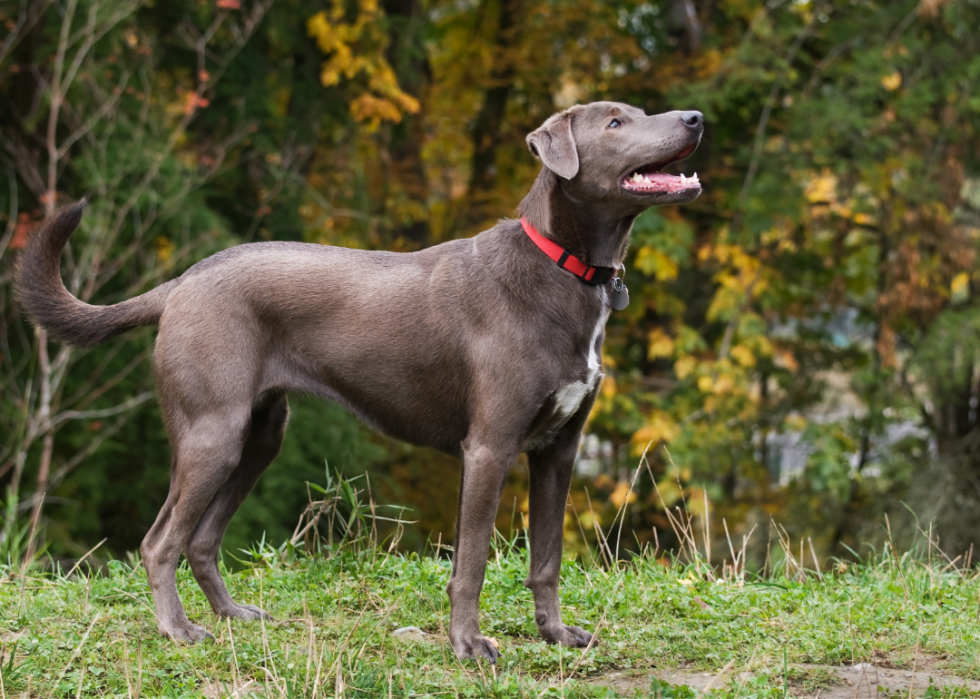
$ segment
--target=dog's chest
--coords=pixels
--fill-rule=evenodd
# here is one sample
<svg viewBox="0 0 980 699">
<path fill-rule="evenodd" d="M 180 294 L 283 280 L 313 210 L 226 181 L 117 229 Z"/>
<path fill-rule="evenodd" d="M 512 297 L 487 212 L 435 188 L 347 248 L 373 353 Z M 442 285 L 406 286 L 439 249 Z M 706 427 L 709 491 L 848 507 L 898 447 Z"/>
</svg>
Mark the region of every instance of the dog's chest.
<svg viewBox="0 0 980 699">
<path fill-rule="evenodd" d="M 555 416 L 563 423 L 578 410 L 584 400 L 592 391 L 599 376 L 601 367 L 598 351 L 595 345 L 599 333 L 602 329 L 602 323 L 596 327 L 596 332 L 591 339 L 587 359 L 587 369 L 584 377 L 580 380 L 566 384 L 557 390 L 554 395 L 555 409 Z"/>
<path fill-rule="evenodd" d="M 576 378 L 561 385 L 547 400 L 528 441 L 529 448 L 540 447 L 550 442 L 559 429 L 578 411 L 582 404 L 594 389 L 601 376 L 601 362 L 598 342 L 608 316 L 604 313 L 599 319 L 589 340 L 584 358 L 584 367 L 580 365 Z"/>
</svg>

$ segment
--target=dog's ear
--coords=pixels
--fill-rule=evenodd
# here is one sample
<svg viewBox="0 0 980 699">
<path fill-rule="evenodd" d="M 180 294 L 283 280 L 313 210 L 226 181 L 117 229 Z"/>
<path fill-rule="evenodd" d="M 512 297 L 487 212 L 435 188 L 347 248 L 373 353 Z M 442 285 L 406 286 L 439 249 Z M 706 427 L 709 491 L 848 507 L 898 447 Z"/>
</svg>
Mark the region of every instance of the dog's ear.
<svg viewBox="0 0 980 699">
<path fill-rule="evenodd" d="M 570 180 L 576 175 L 579 169 L 579 160 L 576 145 L 572 131 L 572 115 L 567 111 L 554 118 L 550 119 L 542 126 L 527 136 L 527 144 L 532 154 L 540 158 L 546 167 L 562 177 Z"/>
</svg>

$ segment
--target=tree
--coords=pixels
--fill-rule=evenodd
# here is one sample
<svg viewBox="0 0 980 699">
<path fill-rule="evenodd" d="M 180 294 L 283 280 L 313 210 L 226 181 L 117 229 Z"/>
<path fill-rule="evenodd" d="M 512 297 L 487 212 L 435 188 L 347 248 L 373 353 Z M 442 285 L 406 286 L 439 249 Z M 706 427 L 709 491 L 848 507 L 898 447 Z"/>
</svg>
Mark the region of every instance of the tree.
<svg viewBox="0 0 980 699">
<path fill-rule="evenodd" d="M 7 57 L 19 62 L 0 65 L 5 72 L 28 75 L 12 82 L 2 118 L 13 127 L 3 135 L 3 163 L 9 175 L 7 231 L 0 254 L 24 244 L 28 226 L 42 211 L 20 208 L 32 200 L 42 205 L 44 217 L 52 214 L 59 202 L 90 191 L 95 199 L 67 257 L 66 277 L 69 290 L 83 301 L 125 298 L 152 286 L 214 246 L 219 228 L 214 219 L 186 206 L 219 171 L 230 148 L 247 135 L 248 129 L 227 133 L 225 138 L 200 149 L 183 144 L 189 125 L 203 107 L 235 54 L 249 39 L 269 5 L 258 3 L 245 12 L 217 11 L 204 31 L 188 23 L 183 38 L 198 60 L 195 78 L 176 85 L 157 80 L 153 42 L 134 21 L 138 0 L 70 0 L 63 6 L 23 3 L 3 46 Z M 11 290 L 13 267 L 3 267 L 4 391 L 0 413 L 5 433 L 13 436 L 0 451 L 0 476 L 10 473 L 4 539 L 15 529 L 17 509 L 28 507 L 31 513 L 26 559 L 31 560 L 45 499 L 76 466 L 121 429 L 132 410 L 153 395 L 145 380 L 133 382 L 134 393 L 120 403 L 106 402 L 105 395 L 144 365 L 151 351 L 144 332 L 121 338 L 108 350 L 93 355 L 62 344 L 52 357 L 44 330 L 28 331 Z M 98 421 L 94 437 L 52 471 L 56 433 L 68 423 L 75 420 Z M 35 458 L 33 493 L 25 499 L 23 475 Z"/>
</svg>

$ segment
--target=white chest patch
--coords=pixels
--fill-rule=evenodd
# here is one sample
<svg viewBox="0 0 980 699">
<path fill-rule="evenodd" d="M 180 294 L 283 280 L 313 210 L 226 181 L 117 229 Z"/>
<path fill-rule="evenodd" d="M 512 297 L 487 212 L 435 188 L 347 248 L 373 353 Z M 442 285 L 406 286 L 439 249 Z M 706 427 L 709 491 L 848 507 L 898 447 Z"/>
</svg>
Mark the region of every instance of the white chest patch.
<svg viewBox="0 0 980 699">
<path fill-rule="evenodd" d="M 589 340 L 587 362 L 587 373 L 584 379 L 563 386 L 555 392 L 555 415 L 563 422 L 577 411 L 585 398 L 593 389 L 601 368 L 600 360 L 596 348 L 596 342 L 603 329 L 608 317 L 608 313 L 601 315 Z"/>
</svg>

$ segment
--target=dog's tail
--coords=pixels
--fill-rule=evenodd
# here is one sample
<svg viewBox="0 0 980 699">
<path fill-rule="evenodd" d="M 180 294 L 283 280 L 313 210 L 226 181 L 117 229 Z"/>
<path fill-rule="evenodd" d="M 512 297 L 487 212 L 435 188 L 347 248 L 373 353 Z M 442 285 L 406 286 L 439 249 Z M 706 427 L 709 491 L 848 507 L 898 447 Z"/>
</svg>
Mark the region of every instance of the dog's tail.
<svg viewBox="0 0 980 699">
<path fill-rule="evenodd" d="M 46 330 L 51 338 L 81 347 L 94 346 L 131 328 L 158 323 L 168 296 L 178 282 L 174 279 L 140 296 L 109 306 L 97 306 L 86 304 L 70 294 L 63 284 L 60 274 L 60 257 L 62 249 L 80 221 L 86 202 L 83 200 L 62 209 L 45 221 L 33 235 L 18 261 L 15 289 L 18 300 L 32 321 Z"/>
</svg>

